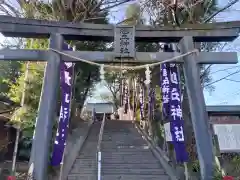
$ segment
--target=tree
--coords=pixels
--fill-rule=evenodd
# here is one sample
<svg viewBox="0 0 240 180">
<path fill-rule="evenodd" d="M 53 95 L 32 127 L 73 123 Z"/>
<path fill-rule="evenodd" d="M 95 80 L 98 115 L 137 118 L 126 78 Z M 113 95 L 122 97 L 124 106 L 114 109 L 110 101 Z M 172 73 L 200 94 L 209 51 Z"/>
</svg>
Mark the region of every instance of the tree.
<svg viewBox="0 0 240 180">
<path fill-rule="evenodd" d="M 184 24 L 193 24 L 204 23 L 215 20 L 213 19 L 218 13 L 223 11 L 235 4 L 239 0 L 230 1 L 224 8 L 218 8 L 216 0 L 206 0 L 200 1 L 192 0 L 188 1 L 176 0 L 177 1 L 169 0 L 160 1 L 156 0 L 152 0 L 150 1 L 144 0 L 141 7 L 143 11 L 148 13 L 149 17 L 149 21 L 151 25 L 158 26 L 174 26 L 172 27 L 180 26 Z M 183 113 L 185 124 L 185 139 L 187 143 L 188 150 L 190 154 L 190 159 L 194 161 L 197 157 L 195 147 L 192 124 L 190 114 L 187 92 L 185 87 L 184 77 L 182 76 L 183 103 Z M 201 79 L 202 85 L 205 89 L 204 85 L 209 83 L 212 79 L 210 74 L 211 66 L 201 66 Z M 215 50 L 220 47 L 218 43 L 203 43 L 195 45 L 200 50 L 208 51 Z M 213 90 L 213 85 L 207 90 Z M 180 67 L 180 72 L 183 72 L 182 67 Z"/>
<path fill-rule="evenodd" d="M 11 84 L 17 83 L 16 82 L 16 81 L 20 74 L 21 63 L 16 61 L 1 61 L 0 64 L 0 93 L 2 96 L 6 96 L 9 91 Z"/>
<path fill-rule="evenodd" d="M 14 7 L 8 2 L 4 1 L 1 5 L 2 11 L 9 15 L 31 18 L 53 20 L 66 20 L 76 22 L 82 21 L 86 21 L 90 23 L 107 23 L 108 10 L 124 3 L 128 2 L 128 0 L 118 0 L 114 2 L 107 0 L 100 1 L 94 0 L 90 2 L 86 0 L 80 2 L 76 0 L 66 2 L 58 0 L 55 0 L 51 3 L 47 3 L 40 1 L 28 1 L 25 0 L 21 1 L 17 1 L 20 8 L 20 10 Z M 80 109 L 91 89 L 92 85 L 96 83 L 99 79 L 98 74 L 98 68 L 88 65 L 84 63 L 76 63 L 75 68 L 75 79 L 74 81 L 76 84 L 74 88 L 74 96 L 73 100 L 80 104 Z M 101 50 L 105 49 L 105 44 L 100 42 L 101 43 L 87 42 L 76 42 L 68 42 L 72 44 L 75 44 L 77 49 L 84 50 Z"/>
<path fill-rule="evenodd" d="M 47 63 L 26 62 L 28 63 L 22 63 L 22 68 L 20 72 L 20 75 L 15 84 L 11 84 L 8 95 L 13 101 L 17 102 L 22 105 L 22 106 L 13 113 L 11 117 L 11 123 L 17 124 L 20 128 L 17 133 L 16 140 L 17 141 L 19 137 L 20 131 L 21 131 L 22 136 L 20 136 L 20 140 L 19 146 L 21 148 L 18 154 L 26 161 L 29 157 L 30 153 L 35 122 L 37 115 L 38 106 L 42 87 L 43 76 L 45 65 Z M 25 48 L 33 48 L 40 49 L 48 47 L 48 41 L 44 40 L 27 40 Z"/>
<path fill-rule="evenodd" d="M 106 83 L 104 83 L 105 85 L 111 93 L 112 97 L 112 101 L 114 104 L 117 110 L 119 108 L 120 102 L 120 93 L 121 83 L 122 75 L 121 77 L 121 72 L 116 72 L 112 71 L 110 72 L 105 72 L 105 79 Z"/>
<path fill-rule="evenodd" d="M 127 0 L 118 0 L 113 2 L 109 0 L 97 1 L 98 0 L 86 1 L 76 1 L 78 0 L 69 1 L 53 0 L 52 2 L 34 1 L 21 0 L 14 3 L 19 5 L 14 7 L 7 1 L 3 1 L 0 5 L 0 10 L 5 14 L 13 16 L 37 19 L 56 20 L 66 20 L 74 22 L 86 21 L 90 23 L 107 23 L 108 10 L 129 1 Z M 38 105 L 44 72 L 45 63 L 38 63 L 32 62 L 30 64 L 26 87 L 26 99 L 23 107 L 22 107 L 13 113 L 12 119 L 14 123 L 21 123 L 25 137 L 32 137 L 35 121 L 37 115 Z M 87 96 L 91 91 L 92 87 L 99 79 L 98 68 L 82 63 L 76 63 L 75 68 L 73 99 L 73 104 L 76 102 L 79 104 L 79 108 L 81 109 Z M 25 83 L 24 78 L 26 67 L 25 63 L 19 63 L 19 71 L 5 71 L 8 72 L 19 72 L 18 76 L 11 75 L 16 79 L 1 77 L 0 82 L 7 82 L 10 87 L 6 87 L 4 92 L 12 99 L 16 102 L 19 102 L 22 96 L 23 87 Z M 84 50 L 100 50 L 105 49 L 105 43 L 96 43 L 87 41 L 81 42 L 73 41 L 68 43 L 76 45 L 77 49 Z M 46 40 L 32 40 L 35 42 L 30 46 L 30 40 L 25 40 L 26 44 L 25 48 L 42 49 L 48 47 L 48 41 Z M 10 70 L 10 66 L 8 62 L 9 67 L 8 70 Z"/>
</svg>

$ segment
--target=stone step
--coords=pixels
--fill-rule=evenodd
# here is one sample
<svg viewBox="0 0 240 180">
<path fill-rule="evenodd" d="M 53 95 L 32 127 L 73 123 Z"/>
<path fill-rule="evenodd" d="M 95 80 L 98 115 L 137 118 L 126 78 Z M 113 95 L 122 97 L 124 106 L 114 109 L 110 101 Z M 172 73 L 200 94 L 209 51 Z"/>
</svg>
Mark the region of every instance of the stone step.
<svg viewBox="0 0 240 180">
<path fill-rule="evenodd" d="M 146 143 L 145 142 L 141 137 L 139 138 L 132 138 L 128 136 L 127 137 L 123 137 L 127 139 L 127 140 L 124 141 L 123 139 L 116 138 L 112 137 L 104 138 L 103 137 L 102 142 L 108 143 L 107 142 L 111 143 L 109 142 L 116 142 L 116 144 L 119 143 L 127 143 L 137 141 L 142 143 Z"/>
<path fill-rule="evenodd" d="M 97 166 L 97 160 L 96 162 L 91 164 L 92 163 L 82 163 L 75 166 L 74 165 L 72 169 L 78 169 L 91 168 L 96 168 Z"/>
<path fill-rule="evenodd" d="M 77 158 L 80 159 L 87 157 L 88 158 L 95 158 L 96 157 L 96 153 L 86 153 L 84 154 L 79 154 Z"/>
<path fill-rule="evenodd" d="M 143 147 L 143 146 L 147 146 L 148 145 L 140 144 L 132 144 L 132 147 L 131 144 L 121 145 L 108 145 L 102 144 L 101 149 L 124 149 L 122 150 L 127 149 L 125 150 L 129 149 L 133 149 L 138 150 L 138 149 L 140 150 L 144 148 L 148 148 L 147 147 Z"/>
<path fill-rule="evenodd" d="M 107 139 L 103 139 L 102 142 L 103 143 L 108 143 L 123 144 L 134 143 L 139 142 L 137 143 L 142 143 L 146 144 L 144 140 L 141 138 L 135 139 L 137 138 L 133 139 L 130 137 L 125 137 L 129 140 L 125 140 L 127 141 L 112 138 L 111 140 L 111 138 Z"/>
<path fill-rule="evenodd" d="M 67 179 L 68 180 L 96 180 L 96 175 L 88 175 L 90 174 L 85 175 L 77 174 L 72 174 L 74 175 L 69 175 Z"/>
<path fill-rule="evenodd" d="M 127 156 L 121 156 L 123 157 L 117 156 L 119 157 L 113 156 L 102 156 L 102 160 L 104 161 L 108 161 L 111 160 L 113 162 L 117 161 L 121 161 L 121 160 L 125 162 L 125 161 L 130 162 L 147 162 L 147 161 L 149 162 L 154 161 L 152 162 L 157 162 L 157 161 L 154 157 L 150 156 L 144 156 L 146 157 L 138 156 L 133 156 L 135 157 Z"/>
<path fill-rule="evenodd" d="M 160 164 L 156 163 L 148 163 L 150 162 L 142 164 L 138 163 L 132 164 L 118 163 L 114 163 L 110 162 L 112 163 L 106 163 L 102 164 L 102 168 L 110 168 L 108 169 L 115 168 L 132 168 L 139 169 L 144 168 L 149 169 L 154 168 L 152 169 L 161 168 Z"/>
<path fill-rule="evenodd" d="M 119 167 L 113 168 L 105 168 L 103 165 L 102 169 L 102 173 L 105 174 L 123 174 L 127 175 L 125 174 L 131 175 L 129 174 L 134 175 L 149 175 L 147 174 L 156 175 L 166 175 L 165 171 L 164 170 L 159 168 L 155 169 L 147 169 L 141 168 L 143 169 L 129 168 L 117 168 Z"/>
<path fill-rule="evenodd" d="M 102 161 L 103 165 L 105 163 L 112 163 L 110 162 L 115 163 L 128 163 L 132 164 L 137 163 L 149 163 L 149 160 L 145 159 L 136 160 L 138 159 L 134 160 L 130 159 L 123 159 L 125 160 L 119 159 L 107 159 L 103 158 Z M 151 162 L 159 163 L 157 161 L 157 160 L 151 160 Z"/>
<path fill-rule="evenodd" d="M 77 158 L 75 161 L 75 163 L 79 164 L 83 162 L 88 163 L 96 162 L 95 158 L 91 158 L 85 157 L 87 158 Z"/>
<path fill-rule="evenodd" d="M 141 138 L 137 138 L 125 137 L 127 140 L 124 141 L 123 139 L 115 138 L 114 138 L 108 137 L 110 138 L 106 138 L 104 139 L 103 137 L 102 142 L 106 143 L 110 142 L 108 143 L 115 142 L 116 144 L 119 143 L 127 143 L 137 141 L 138 142 L 145 143 L 145 141 Z"/>
<path fill-rule="evenodd" d="M 130 142 L 132 141 L 121 142 L 109 141 L 102 141 L 102 145 L 107 145 L 122 146 L 120 145 L 125 146 L 140 146 L 148 144 L 142 141 L 136 141 L 138 140 L 134 141 Z"/>
<path fill-rule="evenodd" d="M 68 176 L 68 179 L 66 180 L 96 180 L 96 172 L 97 166 L 96 155 L 98 139 L 98 136 L 101 124 L 99 123 L 95 123 L 97 124 L 93 124 L 88 136 L 85 142 L 84 143 L 82 148 L 76 160 L 75 161 L 73 166 Z"/>
<path fill-rule="evenodd" d="M 103 173 L 102 178 L 102 180 L 170 180 L 168 176 L 166 175 L 138 175 L 140 176 L 134 175 L 104 175 Z"/>
<path fill-rule="evenodd" d="M 103 136 L 108 136 L 106 135 L 113 136 L 114 135 L 119 136 L 121 134 L 125 136 L 128 135 L 133 134 L 134 135 L 138 135 L 138 136 L 140 135 L 136 133 L 139 133 L 135 130 L 137 129 L 127 129 L 124 131 L 118 131 L 120 130 L 112 131 L 104 129 Z"/>
<path fill-rule="evenodd" d="M 122 160 L 120 159 L 124 160 L 127 159 L 136 160 L 134 159 L 139 160 L 143 160 L 148 159 L 149 161 L 151 160 L 155 160 L 156 158 L 154 156 L 150 155 L 145 156 L 139 155 L 137 153 L 134 155 L 126 155 L 122 156 L 116 155 L 115 156 L 110 154 L 109 155 L 103 154 L 102 157 L 104 159 L 106 159 L 119 160 L 117 159 Z"/>
<path fill-rule="evenodd" d="M 143 152 L 146 151 L 150 151 L 150 148 L 147 146 L 135 146 L 131 147 L 131 146 L 126 147 L 122 146 L 114 146 L 116 147 L 104 146 L 106 147 L 102 147 L 102 152 L 120 152 L 118 151 L 125 152 L 134 152 L 139 151 Z"/>
<path fill-rule="evenodd" d="M 122 134 L 122 139 L 121 137 L 121 133 L 117 134 L 112 133 L 110 134 L 103 134 L 103 140 L 106 139 L 111 138 L 117 140 L 124 140 L 123 137 L 125 138 L 129 137 L 131 139 L 141 139 L 142 137 L 136 134 L 137 135 L 133 134 L 135 135 L 132 134 L 134 133 Z M 129 139 L 126 139 L 127 142 Z M 132 136 L 134 137 L 131 137 Z"/>
<path fill-rule="evenodd" d="M 131 136 L 134 134 L 130 133 L 125 135 L 123 134 L 124 135 L 118 134 L 119 135 L 115 134 L 111 133 L 112 134 L 103 134 L 103 141 L 106 137 L 106 139 L 113 139 L 117 140 L 117 139 L 121 141 L 121 140 L 124 141 L 123 137 L 130 137 L 130 139 L 142 139 L 142 137 L 138 135 Z M 129 139 L 126 139 L 127 142 Z"/>
<path fill-rule="evenodd" d="M 113 157 L 118 156 L 133 156 L 138 155 L 144 157 L 149 156 L 153 156 L 152 152 L 146 151 L 139 152 L 136 154 L 137 153 L 133 151 L 129 151 L 121 152 L 122 151 L 116 152 L 104 152 L 106 151 L 102 152 L 102 156 L 109 156 Z"/>
<path fill-rule="evenodd" d="M 108 121 L 105 125 L 102 144 L 102 180 L 113 180 L 117 179 L 128 180 L 145 180 L 149 179 L 154 180 L 167 180 L 169 179 L 159 162 L 153 155 L 151 149 L 147 145 L 145 141 L 131 122 L 115 121 Z"/>
<path fill-rule="evenodd" d="M 79 155 L 84 154 L 95 154 L 97 150 L 96 151 L 97 146 L 92 146 L 92 149 L 86 148 L 88 149 L 83 149 L 79 154 Z"/>
<path fill-rule="evenodd" d="M 156 158 L 153 155 L 151 151 L 134 126 L 131 121 L 106 121 L 105 127 L 103 135 L 102 148 L 102 180 L 119 180 L 117 179 L 126 180 L 168 180 L 168 177 Z M 76 160 L 71 173 L 68 180 L 96 180 L 97 167 L 96 154 L 96 146 L 98 139 L 98 133 L 94 132 L 95 133 L 91 132 L 89 137 L 88 137 L 87 141 L 82 150 L 79 154 L 79 156 Z"/>
<path fill-rule="evenodd" d="M 86 175 L 87 174 L 95 174 L 97 169 L 96 167 L 86 168 L 87 167 L 83 168 L 78 168 L 74 169 L 71 171 L 71 175 L 76 174 Z"/>
<path fill-rule="evenodd" d="M 95 148 L 94 152 L 92 149 L 91 151 L 89 150 L 83 151 L 82 153 L 82 150 L 80 154 L 79 152 L 79 156 L 89 155 L 93 155 L 96 154 L 96 147 L 93 148 Z"/>
<path fill-rule="evenodd" d="M 82 171 L 83 167 L 85 169 L 91 170 L 96 169 L 97 164 L 96 166 L 97 161 L 95 160 L 87 160 L 81 159 L 80 163 L 79 161 L 75 162 L 70 172 L 70 175 L 73 174 L 77 173 L 81 171 Z M 84 173 L 83 171 L 82 173 Z"/>
<path fill-rule="evenodd" d="M 83 153 L 79 154 L 78 160 L 79 159 L 85 158 L 89 159 L 92 158 L 90 159 L 96 158 L 97 154 L 95 153 Z"/>
<path fill-rule="evenodd" d="M 96 152 L 97 144 L 93 145 L 91 147 L 87 147 L 83 148 L 81 152 L 89 153 L 93 153 Z M 96 143 L 97 143 L 97 142 L 96 141 Z"/>
</svg>

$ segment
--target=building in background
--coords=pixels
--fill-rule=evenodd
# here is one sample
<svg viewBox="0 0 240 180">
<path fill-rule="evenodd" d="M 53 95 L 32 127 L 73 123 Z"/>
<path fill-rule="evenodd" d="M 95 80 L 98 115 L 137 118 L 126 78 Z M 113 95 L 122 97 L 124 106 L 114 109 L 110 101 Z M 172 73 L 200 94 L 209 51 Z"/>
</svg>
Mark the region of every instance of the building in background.
<svg viewBox="0 0 240 180">
<path fill-rule="evenodd" d="M 92 117 L 92 114 L 95 109 L 95 116 L 96 120 L 101 121 L 103 117 L 104 113 L 105 113 L 107 119 L 110 119 L 111 115 L 115 112 L 115 108 L 113 103 L 109 102 L 105 102 L 101 103 L 86 103 L 86 104 L 83 109 L 82 114 L 83 116 Z"/>
</svg>

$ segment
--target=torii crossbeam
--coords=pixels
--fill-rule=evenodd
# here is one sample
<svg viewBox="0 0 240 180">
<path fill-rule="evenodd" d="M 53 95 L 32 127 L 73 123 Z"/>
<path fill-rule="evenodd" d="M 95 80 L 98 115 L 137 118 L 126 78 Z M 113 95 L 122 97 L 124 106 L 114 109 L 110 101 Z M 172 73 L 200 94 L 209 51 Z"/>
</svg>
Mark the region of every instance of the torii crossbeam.
<svg viewBox="0 0 240 180">
<path fill-rule="evenodd" d="M 117 53 L 111 52 L 89 51 L 61 51 L 64 53 L 77 58 L 84 59 L 100 63 L 117 63 L 123 61 L 129 63 L 149 63 L 160 62 L 164 60 L 172 58 L 176 56 L 180 55 L 180 53 L 163 52 L 150 53 L 144 52 L 137 52 L 135 56 L 137 59 L 131 59 L 123 60 L 115 59 Z M 29 60 L 34 61 L 48 61 L 51 55 L 51 51 L 47 50 L 26 50 L 18 49 L 14 50 L 10 49 L 4 49 L 0 51 L 0 60 L 4 60 L 29 61 Z M 202 64 L 237 64 L 237 52 L 199 52 L 199 54 L 196 58 L 197 63 Z M 82 62 L 79 60 L 68 57 L 64 57 L 64 61 L 77 62 Z M 177 63 L 183 63 L 183 60 L 178 60 Z"/>
<path fill-rule="evenodd" d="M 12 37 L 42 38 L 49 38 L 51 34 L 59 33 L 63 36 L 65 40 L 76 40 L 99 41 L 114 41 L 114 26 L 112 25 L 95 24 L 81 23 L 74 23 L 63 21 L 58 22 L 54 21 L 38 20 L 10 17 L 11 16 L 0 16 L 0 30 L 4 35 Z M 194 24 L 182 25 L 180 28 L 166 27 L 136 26 L 136 32 L 135 37 L 136 41 L 144 42 L 179 42 L 183 36 L 192 36 L 195 42 L 208 42 L 231 41 L 238 37 L 240 21 L 235 21 L 233 22 L 228 22 L 208 24 Z"/>
<path fill-rule="evenodd" d="M 128 58 L 125 62 L 147 63 L 161 61 L 176 56 L 176 54 L 163 52 L 159 53 L 135 52 L 135 41 L 142 42 L 179 42 L 182 55 L 194 49 L 194 42 L 210 42 L 231 41 L 238 37 L 240 22 L 234 22 L 198 25 L 186 25 L 180 28 L 163 27 L 159 28 L 146 26 L 126 27 L 114 27 L 113 25 L 81 24 L 77 24 L 66 22 L 53 22 L 0 16 L 0 32 L 7 36 L 14 37 L 41 38 L 50 38 L 50 48 L 63 52 L 61 48 L 64 40 L 111 41 L 115 40 L 115 52 L 94 52 L 88 51 L 64 52 L 75 57 L 92 61 L 104 63 L 119 62 L 118 57 Z M 47 61 L 42 93 L 37 121 L 33 148 L 34 174 L 34 179 L 39 180 L 47 180 L 48 149 L 52 132 L 53 121 L 56 108 L 57 97 L 57 93 L 59 85 L 60 61 L 78 61 L 75 59 L 71 59 L 53 51 L 35 50 L 16 50 L 4 49 L 0 51 L 0 60 Z M 230 64 L 237 63 L 237 54 L 233 52 L 201 52 L 199 55 L 193 54 L 183 57 L 181 62 L 184 62 L 184 71 L 189 100 L 190 104 L 191 116 L 193 124 L 201 170 L 202 179 L 207 180 L 212 179 L 213 166 L 212 141 L 208 128 L 208 117 L 205 105 L 203 93 L 201 85 L 198 64 Z M 129 53 L 121 53 L 120 41 L 122 36 L 121 30 L 126 31 L 129 41 L 125 48 Z"/>
</svg>

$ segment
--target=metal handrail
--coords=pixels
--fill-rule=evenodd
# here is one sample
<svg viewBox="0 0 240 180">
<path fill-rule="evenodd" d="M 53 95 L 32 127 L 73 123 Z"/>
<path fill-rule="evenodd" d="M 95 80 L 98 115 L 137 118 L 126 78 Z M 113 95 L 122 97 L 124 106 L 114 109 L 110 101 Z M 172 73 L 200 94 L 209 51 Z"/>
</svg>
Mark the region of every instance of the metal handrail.
<svg viewBox="0 0 240 180">
<path fill-rule="evenodd" d="M 101 158 L 102 160 L 101 153 L 101 146 L 103 135 L 103 134 L 105 123 L 106 116 L 104 112 L 103 120 L 102 121 L 100 130 L 98 138 L 97 151 L 97 180 L 101 180 Z"/>
</svg>

